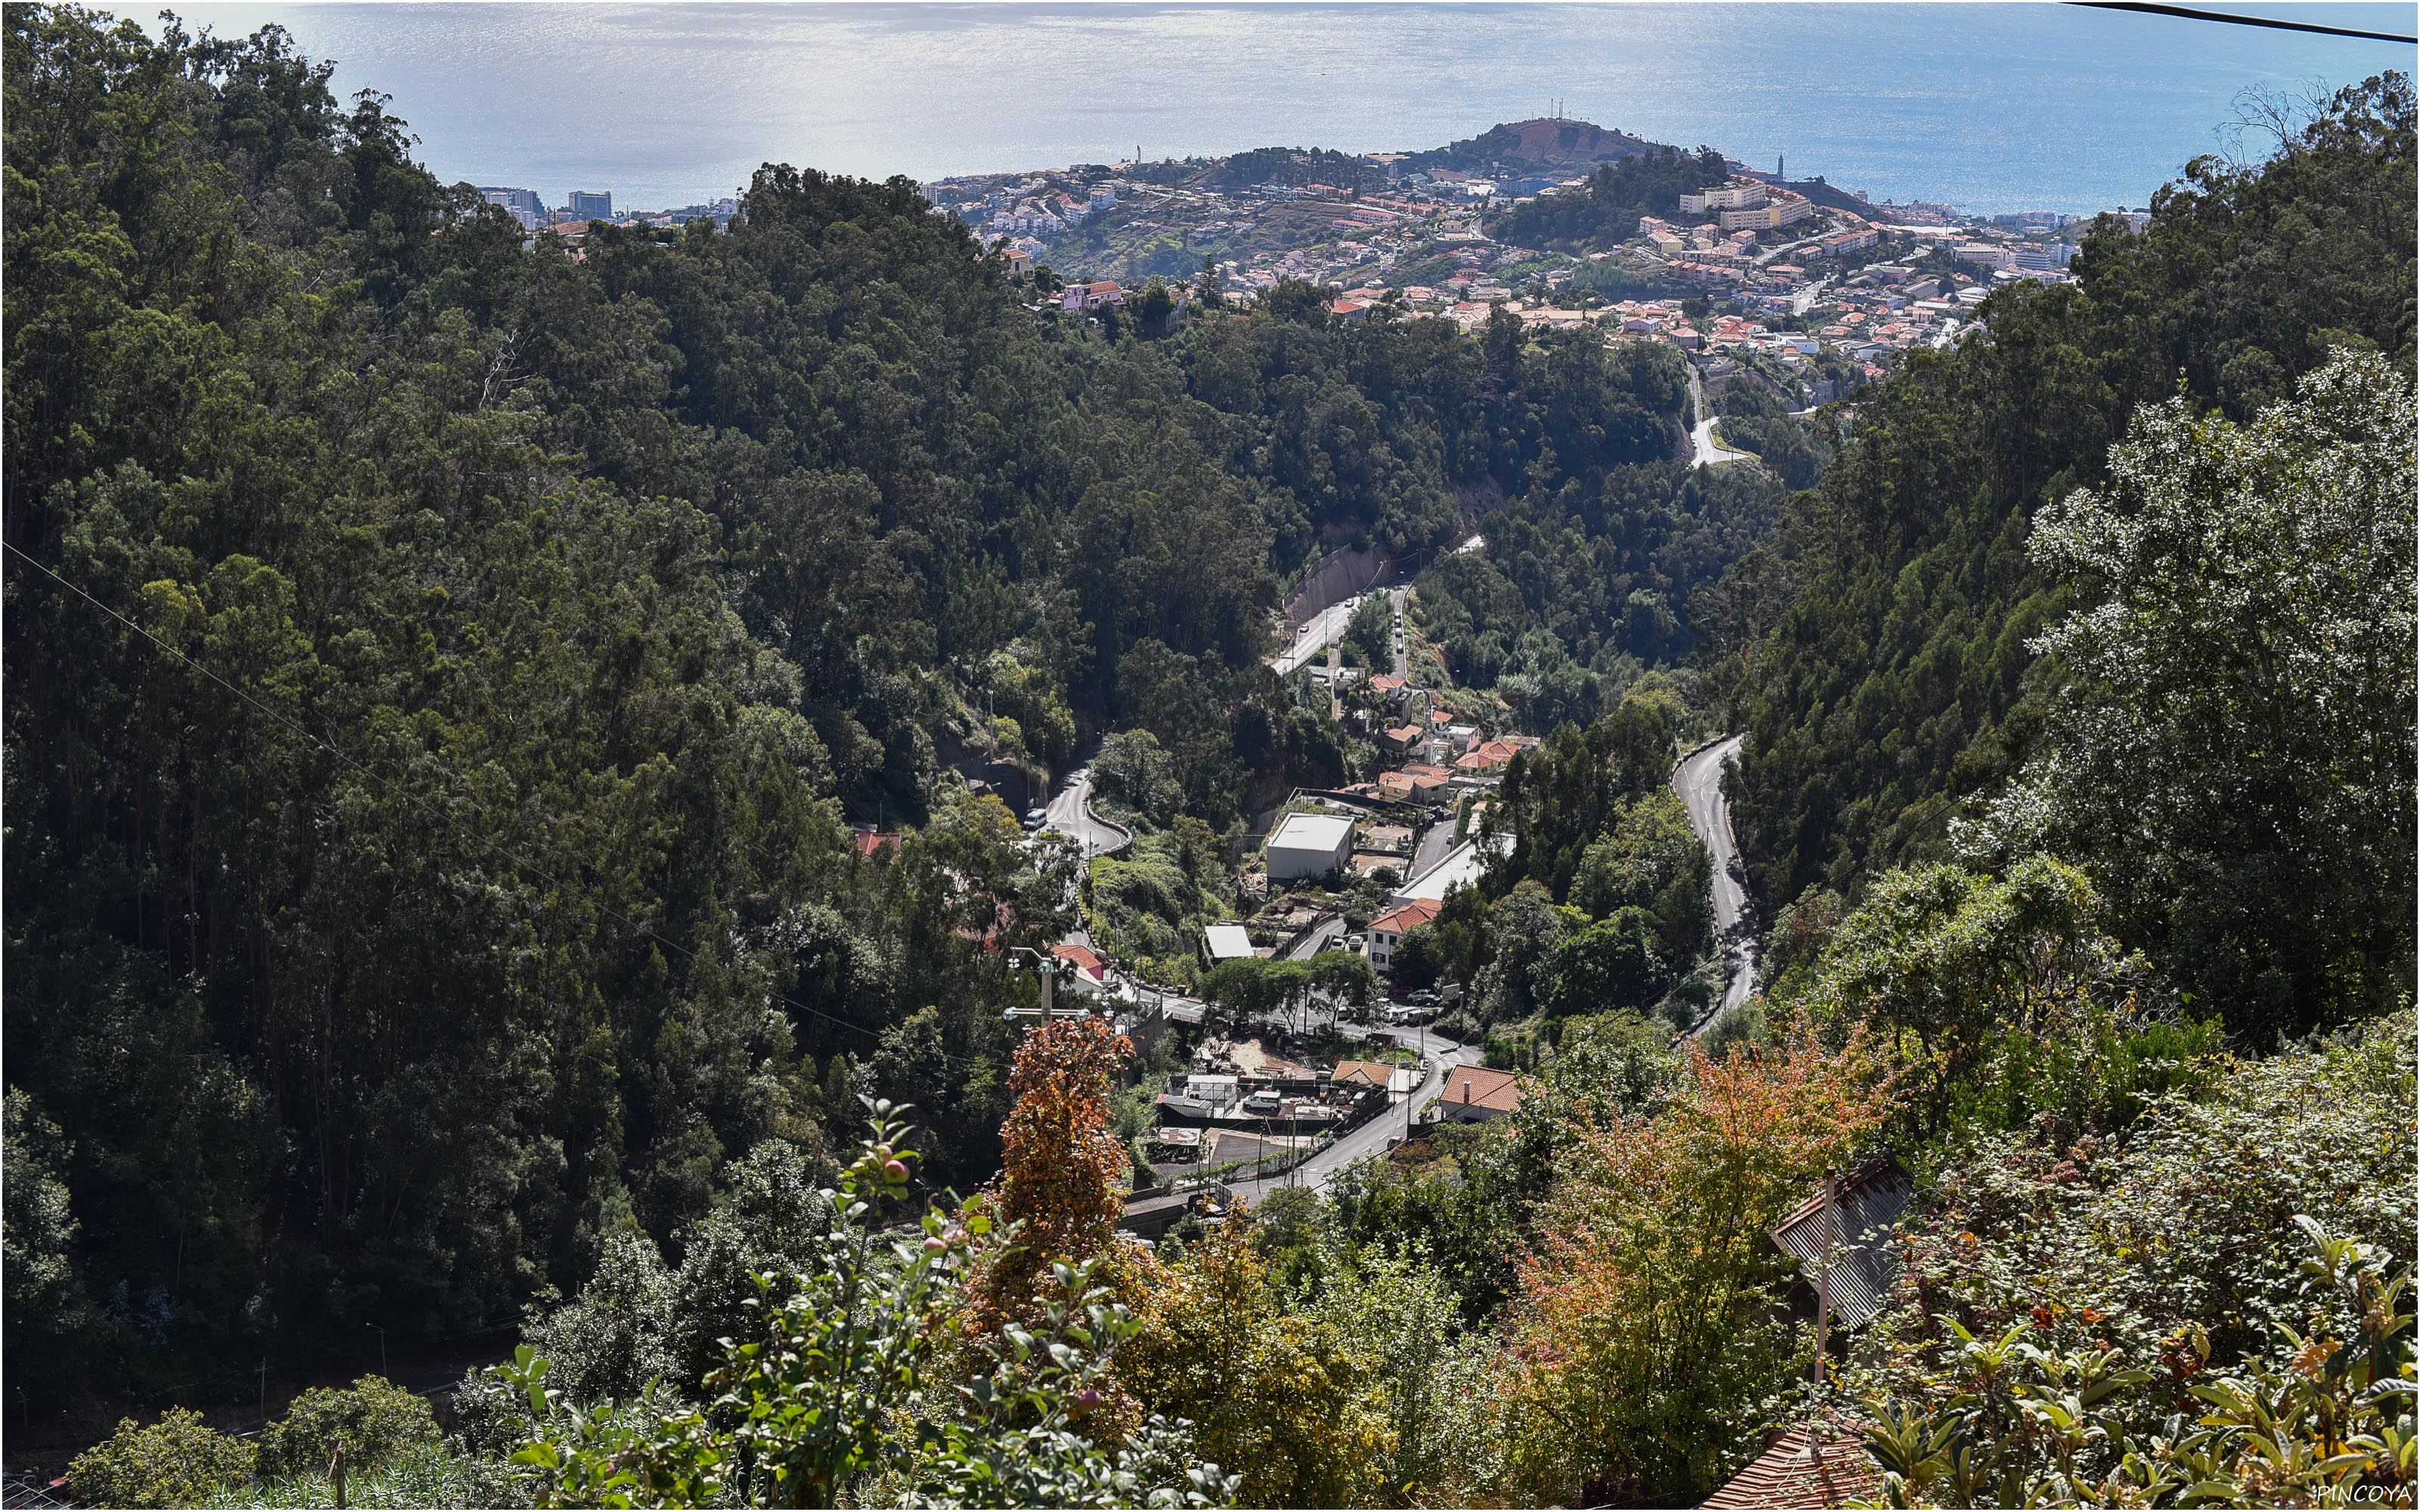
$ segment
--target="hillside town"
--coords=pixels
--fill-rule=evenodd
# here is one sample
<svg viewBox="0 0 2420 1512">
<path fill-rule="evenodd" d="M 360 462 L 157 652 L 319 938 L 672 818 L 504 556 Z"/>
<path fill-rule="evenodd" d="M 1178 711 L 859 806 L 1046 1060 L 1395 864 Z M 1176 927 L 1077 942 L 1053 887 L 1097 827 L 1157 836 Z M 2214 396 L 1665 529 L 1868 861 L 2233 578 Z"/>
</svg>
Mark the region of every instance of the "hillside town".
<svg viewBox="0 0 2420 1512">
<path fill-rule="evenodd" d="M 1820 405 L 1884 374 L 1908 350 L 1952 346 L 1993 288 L 2016 281 L 2066 282 L 2082 217 L 2043 212 L 1982 218 L 1933 204 L 1872 203 L 1815 179 L 1797 182 L 1730 159 L 1729 182 L 1683 195 L 1671 215 L 1642 215 L 1619 244 L 1578 252 L 1552 252 L 1504 239 L 1496 227 L 1511 209 L 1543 198 L 1586 193 L 1594 162 L 1471 161 L 1468 169 L 1421 162 L 1436 154 L 1334 155 L 1263 152 L 1224 159 L 1085 165 L 1046 172 L 943 178 L 923 186 L 937 213 L 962 219 L 1014 270 L 1045 269 L 1070 285 L 1064 307 L 1089 311 L 1158 280 L 1182 301 L 1210 279 L 1228 301 L 1245 303 L 1286 279 L 1332 288 L 1336 318 L 1438 318 L 1475 332 L 1500 306 L 1531 326 L 1602 329 L 1608 342 L 1652 341 L 1691 351 L 1714 394 L 1741 360 L 1761 355 L 1797 378 L 1802 401 Z M 1538 126 L 1596 131 L 1584 123 L 1531 122 L 1497 130 L 1514 144 L 1536 139 Z M 1331 169 L 1342 184 L 1306 178 L 1314 163 Z M 1243 183 L 1239 166 L 1270 175 Z"/>
<path fill-rule="evenodd" d="M 1653 342 L 1687 351 L 1714 398 L 1743 367 L 1761 369 L 1805 406 L 1821 406 L 1885 375 L 1910 350 L 1947 347 L 1975 327 L 1975 308 L 1996 287 L 2021 280 L 2064 283 L 2083 217 L 2046 212 L 1982 217 L 1934 203 L 1871 202 L 1815 178 L 1797 181 L 1728 159 L 1729 181 L 1682 195 L 1670 215 L 1643 214 L 1616 244 L 1574 252 L 1526 247 L 1497 233 L 1510 211 L 1543 199 L 1586 193 L 1592 170 L 1653 146 L 1579 122 L 1528 121 L 1438 152 L 1352 155 L 1267 149 L 1223 158 L 1120 162 L 935 179 L 920 186 L 935 213 L 961 220 L 1013 273 L 1045 272 L 1051 304 L 1069 314 L 1096 315 L 1158 282 L 1181 303 L 1209 287 L 1243 305 L 1287 279 L 1329 288 L 1336 319 L 1437 318 L 1475 332 L 1500 308 L 1531 327 L 1600 329 L 1608 343 Z M 592 222 L 660 228 L 705 217 L 725 224 L 740 208 L 732 197 L 664 210 L 616 209 L 610 191 L 575 191 L 552 208 L 530 189 L 484 186 L 479 192 L 535 235 L 563 236 L 575 247 Z M 1575 139 L 1600 153 L 1590 160 L 1536 145 Z"/>
</svg>

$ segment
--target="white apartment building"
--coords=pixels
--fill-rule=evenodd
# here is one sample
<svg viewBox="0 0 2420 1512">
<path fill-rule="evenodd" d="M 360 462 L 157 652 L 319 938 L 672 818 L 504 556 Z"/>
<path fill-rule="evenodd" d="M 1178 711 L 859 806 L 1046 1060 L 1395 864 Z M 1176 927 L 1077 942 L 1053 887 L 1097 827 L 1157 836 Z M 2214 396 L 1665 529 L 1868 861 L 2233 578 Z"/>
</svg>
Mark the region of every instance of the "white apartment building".
<svg viewBox="0 0 2420 1512">
<path fill-rule="evenodd" d="M 1740 182 L 1711 189 L 1681 194 L 1679 202 L 1681 211 L 1685 214 L 1699 215 L 1726 210 L 1739 210 L 1763 206 L 1769 198 L 1764 185 L 1753 182 Z"/>
<path fill-rule="evenodd" d="M 1812 203 L 1802 196 L 1791 194 L 1775 198 L 1752 208 L 1722 210 L 1718 217 L 1722 229 L 1768 229 L 1789 225 L 1809 218 L 1813 210 Z"/>
</svg>

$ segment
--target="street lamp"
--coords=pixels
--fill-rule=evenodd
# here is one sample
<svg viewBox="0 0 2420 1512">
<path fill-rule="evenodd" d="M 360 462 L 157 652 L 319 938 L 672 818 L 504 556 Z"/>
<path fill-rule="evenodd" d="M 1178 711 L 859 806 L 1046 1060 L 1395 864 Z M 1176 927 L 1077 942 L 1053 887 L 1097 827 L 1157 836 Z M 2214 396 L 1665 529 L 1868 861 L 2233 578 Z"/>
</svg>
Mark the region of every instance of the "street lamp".
<svg viewBox="0 0 2420 1512">
<path fill-rule="evenodd" d="M 385 1332 L 382 1327 L 374 1323 L 365 1322 L 363 1326 L 372 1330 L 378 1334 L 380 1341 L 380 1374 L 391 1381 L 392 1377 L 389 1370 Z"/>
</svg>

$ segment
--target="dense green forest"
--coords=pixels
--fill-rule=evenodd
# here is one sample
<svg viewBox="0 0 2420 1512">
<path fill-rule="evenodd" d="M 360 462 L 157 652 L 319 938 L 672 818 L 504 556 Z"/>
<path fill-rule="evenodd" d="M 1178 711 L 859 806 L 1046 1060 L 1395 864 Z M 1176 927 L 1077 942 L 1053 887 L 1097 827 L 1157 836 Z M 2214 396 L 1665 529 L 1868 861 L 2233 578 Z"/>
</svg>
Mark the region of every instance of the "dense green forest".
<svg viewBox="0 0 2420 1512">
<path fill-rule="evenodd" d="M 1439 557 L 1418 579 L 1419 622 L 1462 684 L 1498 688 L 1531 730 L 1550 731 L 1565 721 L 1586 727 L 1615 707 L 1624 688 L 1646 669 L 1685 656 L 1699 644 L 1690 606 L 1717 588 L 1728 569 L 1774 528 L 1784 507 L 1785 488 L 1761 468 L 1693 469 L 1660 461 L 1618 469 L 1597 488 L 1534 491 L 1491 513 L 1482 522 L 1487 550 Z"/>
<path fill-rule="evenodd" d="M 1691 154 L 1668 147 L 1630 156 L 1597 168 L 1581 190 L 1537 196 L 1519 203 L 1489 223 L 1490 235 L 1511 244 L 1573 252 L 1607 250 L 1636 237 L 1641 216 L 1671 217 L 1679 214 L 1680 195 L 1726 182 L 1730 175 L 1721 153 L 1705 147 Z"/>
<path fill-rule="evenodd" d="M 2140 406 L 2173 397 L 2240 421 L 2286 395 L 2336 347 L 2386 352 L 2408 376 L 2415 339 L 2413 100 L 2408 82 L 2393 76 L 2349 92 L 2256 169 L 2202 158 L 2159 194 L 2141 236 L 2105 226 L 2087 237 L 2070 285 L 2010 287 L 1984 306 L 1989 334 L 1947 354 L 1920 356 L 1856 408 L 1855 439 L 1707 609 L 1746 668 L 1733 693 L 1747 733 L 1735 818 L 1758 888 L 1775 910 L 1824 892 L 1848 895 L 1886 867 L 1948 856 L 1951 823 L 2054 740 L 2092 741 L 2092 731 L 2047 731 L 2053 691 L 2071 674 L 2065 655 L 2038 660 L 2028 646 L 2079 594 L 2106 591 L 2088 560 L 2071 573 L 2027 551 L 2029 523 L 2079 487 L 2117 486 L 2108 452 Z M 2410 766 L 2411 688 L 2389 656 L 2357 674 L 2344 717 L 2403 735 L 2384 748 L 2259 752 L 2254 735 L 2213 737 L 2207 761 L 2248 763 L 2242 788 L 2196 799 L 2226 811 L 2222 827 L 2126 900 L 2130 940 L 2149 944 L 2213 907 L 2261 943 L 2211 955 L 2184 984 L 2244 1031 L 2301 1031 L 2383 1001 L 2410 981 L 2413 871 L 2409 808 L 2364 815 L 2365 834 L 2302 809 L 2319 774 L 2346 762 L 2375 774 Z M 2257 655 L 2252 667 L 2211 667 L 2209 717 L 2258 725 L 2284 714 L 2263 702 L 2286 692 Z M 2397 614 L 2391 543 L 2355 537 L 2312 547 L 2354 554 L 2341 601 Z"/>
<path fill-rule="evenodd" d="M 9 1365 L 29 1396 L 194 1382 L 235 1394 L 256 1360 L 356 1347 L 368 1321 L 406 1340 L 495 1325 L 541 1289 L 576 1288 L 621 1227 L 666 1237 L 727 1189 L 726 1163 L 772 1139 L 814 1167 L 864 1093 L 916 1103 L 926 1180 L 972 1186 L 997 1167 L 1016 984 L 990 949 L 1063 933 L 1070 856 L 1023 846 L 1010 815 L 949 775 L 965 753 L 1060 767 L 1088 731 L 1141 726 L 1171 754 L 1187 810 L 1219 826 L 1295 780 L 1335 781 L 1342 733 L 1262 666 L 1279 583 L 1322 549 L 1359 542 L 1414 560 L 1458 537 L 1483 501 L 1555 498 L 1651 561 L 1681 529 L 1650 493 L 1606 481 L 1664 455 L 1680 395 L 1677 363 L 1577 343 L 1471 342 L 1432 322 L 1334 328 L 1316 289 L 1282 290 L 1252 315 L 1204 309 L 1164 341 L 1062 319 L 909 189 L 768 166 L 733 227 L 535 237 L 415 164 L 406 126 L 373 94 L 343 106 L 283 36 L 147 38 L 78 11 L 12 8 L 7 40 L 7 403 L 8 1153 L 35 1204 L 10 1282 Z M 1746 544 L 1728 537 L 1668 570 L 1673 598 Z M 915 829 L 896 856 L 858 857 L 845 823 Z"/>
</svg>

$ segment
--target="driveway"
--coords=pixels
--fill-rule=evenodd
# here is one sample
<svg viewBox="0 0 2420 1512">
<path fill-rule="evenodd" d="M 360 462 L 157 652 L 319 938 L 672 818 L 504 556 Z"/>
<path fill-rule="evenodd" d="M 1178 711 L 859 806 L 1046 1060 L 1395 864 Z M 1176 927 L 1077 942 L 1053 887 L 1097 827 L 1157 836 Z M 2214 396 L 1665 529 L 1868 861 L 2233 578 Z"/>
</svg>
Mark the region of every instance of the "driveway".
<svg viewBox="0 0 2420 1512">
<path fill-rule="evenodd" d="M 1424 875 L 1440 863 L 1454 847 L 1457 825 L 1449 818 L 1432 823 L 1422 833 L 1417 844 L 1409 872 L 1405 875 L 1404 881 Z"/>
<path fill-rule="evenodd" d="M 1701 1036 L 1730 1011 L 1745 1001 L 1753 985 L 1761 951 L 1756 922 L 1720 782 L 1724 767 L 1735 759 L 1743 738 L 1737 734 L 1691 753 L 1676 765 L 1671 779 L 1673 789 L 1684 805 L 1691 826 L 1713 858 L 1713 906 L 1717 940 L 1730 966 L 1730 982 L 1720 1002 L 1692 1032 Z"/>
<path fill-rule="evenodd" d="M 1345 922 L 1341 915 L 1322 921 L 1308 931 L 1285 953 L 1284 960 L 1305 961 L 1332 947 L 1340 946 L 1347 931 Z"/>
</svg>

